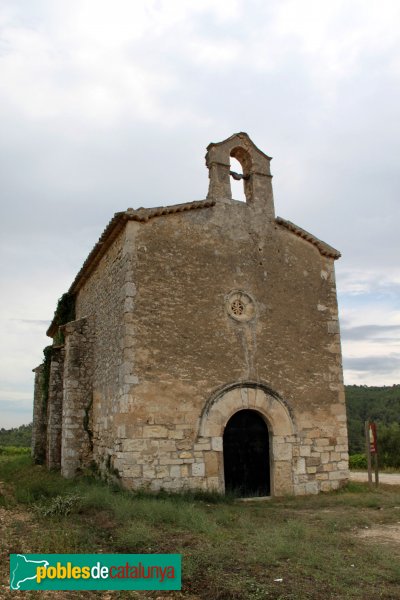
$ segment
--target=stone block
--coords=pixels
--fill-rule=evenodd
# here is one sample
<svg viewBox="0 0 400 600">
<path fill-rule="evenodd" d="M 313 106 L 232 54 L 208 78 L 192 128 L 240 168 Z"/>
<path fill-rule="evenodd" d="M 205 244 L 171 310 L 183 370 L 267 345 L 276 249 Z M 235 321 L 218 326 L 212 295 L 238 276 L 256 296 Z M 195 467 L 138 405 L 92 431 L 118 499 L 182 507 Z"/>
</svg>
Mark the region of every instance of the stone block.
<svg viewBox="0 0 400 600">
<path fill-rule="evenodd" d="M 275 440 L 273 440 L 273 452 L 274 460 L 279 461 L 288 461 L 292 459 L 292 445 L 285 443 L 275 443 Z"/>
<path fill-rule="evenodd" d="M 217 477 L 207 477 L 207 489 L 211 491 L 218 491 L 223 492 L 220 482 L 219 478 Z"/>
<path fill-rule="evenodd" d="M 136 451 L 141 452 L 145 449 L 147 448 L 147 440 L 139 439 L 125 439 L 123 440 L 122 441 L 122 451 L 125 452 L 134 452 Z"/>
<path fill-rule="evenodd" d="M 349 474 L 342 471 L 333 471 L 329 473 L 329 479 L 332 480 L 338 480 L 347 479 Z"/>
<path fill-rule="evenodd" d="M 143 437 L 146 438 L 167 438 L 168 436 L 168 429 L 165 427 L 158 425 L 144 425 L 143 428 Z"/>
<path fill-rule="evenodd" d="M 134 478 L 143 476 L 142 475 L 142 467 L 139 465 L 135 465 L 133 466 L 125 466 L 122 471 L 123 476 L 126 477 L 132 477 Z"/>
<path fill-rule="evenodd" d="M 206 441 L 208 442 L 194 444 L 194 450 L 197 451 L 206 451 L 211 449 L 211 445 L 210 441 Z"/>
<path fill-rule="evenodd" d="M 185 439 L 176 441 L 176 449 L 179 450 L 184 451 L 184 450 L 188 451 L 189 450 L 191 451 L 193 446 L 192 441 L 189 439 L 185 438 Z"/>
<path fill-rule="evenodd" d="M 219 436 L 215 436 L 211 438 L 211 447 L 213 451 L 223 452 L 223 438 Z"/>
<path fill-rule="evenodd" d="M 308 494 L 317 494 L 319 490 L 318 487 L 318 483 L 317 481 L 313 481 L 305 484 L 305 493 Z"/>
<path fill-rule="evenodd" d="M 329 462 L 330 458 L 330 453 L 328 452 L 322 452 L 321 455 L 321 463 L 325 464 Z"/>
<path fill-rule="evenodd" d="M 174 465 L 170 467 L 170 476 L 173 478 L 180 478 L 182 475 L 181 467 L 177 465 Z"/>
<path fill-rule="evenodd" d="M 135 375 L 129 374 L 125 374 L 124 377 L 124 383 L 128 384 L 135 385 L 139 384 L 139 378 Z"/>
<path fill-rule="evenodd" d="M 205 470 L 207 477 L 217 477 L 219 473 L 218 459 L 218 455 L 214 452 L 206 452 L 205 455 Z"/>
<path fill-rule="evenodd" d="M 193 464 L 192 465 L 192 469 L 191 469 L 193 478 L 194 477 L 203 477 L 205 474 L 205 464 L 203 463 L 195 463 Z"/>
<path fill-rule="evenodd" d="M 312 466 L 316 466 L 320 465 L 321 461 L 321 459 L 320 457 L 316 458 L 312 457 L 307 457 L 305 458 L 306 466 L 308 467 Z"/>
<path fill-rule="evenodd" d="M 297 459 L 295 462 L 295 467 L 294 472 L 297 474 L 302 474 L 306 472 L 305 458 L 298 458 Z"/>
<path fill-rule="evenodd" d="M 159 464 L 162 465 L 182 465 L 184 461 L 181 459 L 170 457 L 163 457 L 159 459 Z"/>
<path fill-rule="evenodd" d="M 291 462 L 285 461 L 277 461 L 274 466 L 273 493 L 278 496 L 290 494 L 293 494 L 292 471 L 292 467 Z"/>
<path fill-rule="evenodd" d="M 303 484 L 297 484 L 294 489 L 295 496 L 296 495 L 301 496 L 306 494 L 306 486 L 303 482 Z"/>
<path fill-rule="evenodd" d="M 314 443 L 315 443 L 316 446 L 329 446 L 329 439 L 327 438 L 320 438 L 316 439 Z"/>
<path fill-rule="evenodd" d="M 336 469 L 336 465 L 335 465 L 331 463 L 328 463 L 324 465 L 324 471 L 329 472 L 330 472 Z"/>
<path fill-rule="evenodd" d="M 306 457 L 310 456 L 311 452 L 311 447 L 309 446 L 301 446 L 299 450 L 299 451 L 300 456 Z"/>
<path fill-rule="evenodd" d="M 154 467 L 143 465 L 143 477 L 147 479 L 152 479 L 156 477 L 156 472 Z"/>
<path fill-rule="evenodd" d="M 169 470 L 170 468 L 166 466 L 157 466 L 155 467 L 156 477 L 159 479 L 163 479 L 167 477 L 169 477 L 170 472 Z"/>
<path fill-rule="evenodd" d="M 183 431 L 181 430 L 173 429 L 168 431 L 168 438 L 179 440 L 179 439 L 183 439 L 185 436 Z"/>
<path fill-rule="evenodd" d="M 176 450 L 176 442 L 170 439 L 161 439 L 158 441 L 159 447 L 159 451 L 163 453 L 166 452 L 172 452 Z"/>
<path fill-rule="evenodd" d="M 321 481 L 320 488 L 322 492 L 327 492 L 331 491 L 332 487 L 332 482 L 328 481 Z"/>
<path fill-rule="evenodd" d="M 158 492 L 159 491 L 165 487 L 165 485 L 161 479 L 153 479 L 150 483 L 150 490 L 154 492 Z"/>
<path fill-rule="evenodd" d="M 117 427 L 117 437 L 120 438 L 125 438 L 126 436 L 126 429 L 125 425 L 121 425 Z"/>
<path fill-rule="evenodd" d="M 183 451 L 178 453 L 178 457 L 182 459 L 188 459 L 193 458 L 193 452 Z"/>
</svg>

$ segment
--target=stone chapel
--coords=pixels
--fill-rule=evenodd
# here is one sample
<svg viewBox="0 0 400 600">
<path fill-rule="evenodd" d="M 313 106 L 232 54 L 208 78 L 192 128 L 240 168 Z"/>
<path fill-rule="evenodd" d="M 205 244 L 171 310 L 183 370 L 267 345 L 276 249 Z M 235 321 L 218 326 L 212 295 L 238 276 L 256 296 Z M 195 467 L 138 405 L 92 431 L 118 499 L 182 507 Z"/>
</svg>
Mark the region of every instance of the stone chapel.
<svg viewBox="0 0 400 600">
<path fill-rule="evenodd" d="M 336 489 L 348 480 L 348 447 L 334 263 L 341 253 L 293 223 L 275 216 L 269 157 L 258 149 L 246 133 L 239 133 L 207 147 L 206 164 L 210 174 L 207 199 L 158 208 L 128 209 L 113 216 L 67 292 L 74 304 L 73 320 L 62 322 L 55 317 L 47 332 L 54 340 L 47 364 L 35 368 L 33 457 L 70 478 L 93 466 L 103 477 L 117 479 L 128 489 L 171 490 L 196 489 L 230 491 L 244 497 L 312 494 Z M 232 199 L 231 176 L 243 182 L 246 202 Z M 238 174 L 231 171 L 231 157 L 240 162 L 243 172 Z"/>
</svg>

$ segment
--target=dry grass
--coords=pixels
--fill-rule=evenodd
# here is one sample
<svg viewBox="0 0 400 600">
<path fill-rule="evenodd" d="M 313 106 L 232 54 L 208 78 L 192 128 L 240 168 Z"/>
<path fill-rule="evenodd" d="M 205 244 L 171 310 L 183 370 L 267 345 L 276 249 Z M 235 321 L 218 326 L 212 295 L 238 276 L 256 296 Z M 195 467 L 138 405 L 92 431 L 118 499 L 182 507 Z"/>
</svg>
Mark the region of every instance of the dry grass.
<svg viewBox="0 0 400 600">
<path fill-rule="evenodd" d="M 162 495 L 131 494 L 90 479 L 67 481 L 41 467 L 33 467 L 27 457 L 1 457 L 0 462 L 0 485 L 2 574 L 8 586 L 7 559 L 9 552 L 40 553 L 63 552 L 111 553 L 176 552 L 183 555 L 183 588 L 181 593 L 175 592 L 86 592 L 87 598 L 179 598 L 209 600 L 301 600 L 400 599 L 400 547 L 397 539 L 361 538 L 358 532 L 396 525 L 400 520 L 400 487 L 389 486 L 370 492 L 364 484 L 351 484 L 342 492 L 304 498 L 282 498 L 267 502 L 241 503 L 215 495 Z M 79 598 L 79 593 L 60 592 L 61 596 L 53 595 L 48 598 Z M 36 591 L 19 593 L 22 598 L 38 598 Z M 16 597 L 3 587 L 0 598 Z"/>
</svg>

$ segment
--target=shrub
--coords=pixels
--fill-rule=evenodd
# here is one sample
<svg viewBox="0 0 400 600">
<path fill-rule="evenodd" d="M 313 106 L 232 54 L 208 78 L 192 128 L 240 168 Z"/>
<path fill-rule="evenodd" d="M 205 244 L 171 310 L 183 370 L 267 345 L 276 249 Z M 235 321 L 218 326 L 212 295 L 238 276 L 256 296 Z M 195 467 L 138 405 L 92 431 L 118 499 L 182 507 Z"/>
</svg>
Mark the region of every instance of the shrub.
<svg viewBox="0 0 400 600">
<path fill-rule="evenodd" d="M 81 497 L 75 494 L 65 495 L 66 496 L 59 495 L 53 498 L 46 505 L 42 502 L 37 504 L 35 508 L 43 517 L 63 517 L 79 510 L 81 502 Z"/>
<path fill-rule="evenodd" d="M 350 469 L 366 469 L 367 467 L 367 459 L 365 454 L 354 454 L 349 456 L 349 465 Z"/>
</svg>

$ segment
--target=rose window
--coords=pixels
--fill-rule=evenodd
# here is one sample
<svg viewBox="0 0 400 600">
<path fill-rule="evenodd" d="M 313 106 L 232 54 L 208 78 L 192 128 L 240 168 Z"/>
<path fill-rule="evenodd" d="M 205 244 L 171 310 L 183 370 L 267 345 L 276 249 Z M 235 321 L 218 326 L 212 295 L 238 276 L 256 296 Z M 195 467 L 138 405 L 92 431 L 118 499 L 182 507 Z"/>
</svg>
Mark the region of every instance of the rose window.
<svg viewBox="0 0 400 600">
<path fill-rule="evenodd" d="M 232 291 L 226 298 L 226 309 L 230 317 L 238 321 L 249 321 L 255 316 L 256 308 L 254 300 L 247 292 L 241 291 Z"/>
</svg>

